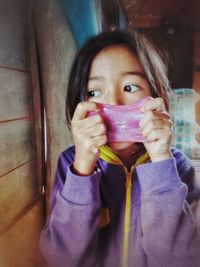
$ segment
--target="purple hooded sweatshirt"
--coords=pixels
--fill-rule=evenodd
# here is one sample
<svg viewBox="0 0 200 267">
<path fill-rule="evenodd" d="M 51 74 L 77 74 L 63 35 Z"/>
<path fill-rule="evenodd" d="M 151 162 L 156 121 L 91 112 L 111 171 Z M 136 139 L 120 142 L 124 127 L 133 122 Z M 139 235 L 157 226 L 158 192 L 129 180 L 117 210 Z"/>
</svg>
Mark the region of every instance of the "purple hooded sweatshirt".
<svg viewBox="0 0 200 267">
<path fill-rule="evenodd" d="M 51 205 L 49 215 L 45 226 L 41 233 L 40 246 L 49 267 L 200 267 L 200 238 L 199 227 L 195 220 L 200 191 L 195 182 L 195 171 L 187 157 L 180 151 L 172 149 L 173 158 L 154 163 L 149 160 L 135 167 L 130 178 L 132 185 L 130 189 L 130 207 L 127 208 L 126 175 L 124 165 L 111 163 L 109 159 L 101 158 L 97 161 L 96 169 L 92 175 L 82 177 L 75 174 L 71 171 L 75 152 L 74 145 L 61 153 L 58 162 L 51 198 Z"/>
</svg>

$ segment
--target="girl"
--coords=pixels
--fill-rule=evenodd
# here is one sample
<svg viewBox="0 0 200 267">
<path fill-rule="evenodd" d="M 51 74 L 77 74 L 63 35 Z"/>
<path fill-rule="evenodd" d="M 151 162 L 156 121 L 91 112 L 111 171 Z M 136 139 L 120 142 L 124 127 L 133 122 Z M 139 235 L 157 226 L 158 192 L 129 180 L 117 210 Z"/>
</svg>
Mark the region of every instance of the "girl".
<svg viewBox="0 0 200 267">
<path fill-rule="evenodd" d="M 55 267 L 158 267 L 166 266 L 195 267 L 200 266 L 199 255 L 200 243 L 199 236 L 194 220 L 195 205 L 200 195 L 200 191 L 195 185 L 194 170 L 189 161 L 181 152 L 171 147 L 172 131 L 172 124 L 168 112 L 168 102 L 167 91 L 169 87 L 165 66 L 158 53 L 145 38 L 129 31 L 114 31 L 101 34 L 89 40 L 78 54 L 72 67 L 69 81 L 66 108 L 67 119 L 74 138 L 74 145 L 62 152 L 59 158 L 53 188 L 51 200 L 51 207 L 47 222 L 41 234 L 40 246 L 49 265 Z M 88 111 L 100 111 L 103 103 L 115 105 L 125 105 L 133 103 L 145 97 L 146 95 L 154 98 L 143 106 L 143 116 L 140 122 L 141 132 L 149 141 L 144 143 L 128 142 L 111 142 L 107 140 L 106 128 L 103 118 L 98 114 L 88 117 Z"/>
</svg>

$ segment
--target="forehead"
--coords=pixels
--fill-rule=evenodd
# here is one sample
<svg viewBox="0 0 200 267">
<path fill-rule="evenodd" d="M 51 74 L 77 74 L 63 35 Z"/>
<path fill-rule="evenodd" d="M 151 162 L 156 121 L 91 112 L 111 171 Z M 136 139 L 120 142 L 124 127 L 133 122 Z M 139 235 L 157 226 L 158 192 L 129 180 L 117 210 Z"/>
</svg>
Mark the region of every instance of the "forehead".
<svg viewBox="0 0 200 267">
<path fill-rule="evenodd" d="M 112 67 L 113 72 L 115 70 L 126 69 L 127 71 L 133 69 L 139 71 L 144 72 L 140 62 L 135 54 L 128 46 L 121 44 L 117 44 L 115 45 L 111 45 L 102 49 L 94 58 L 91 65 L 91 72 L 102 71 L 106 70 Z"/>
</svg>

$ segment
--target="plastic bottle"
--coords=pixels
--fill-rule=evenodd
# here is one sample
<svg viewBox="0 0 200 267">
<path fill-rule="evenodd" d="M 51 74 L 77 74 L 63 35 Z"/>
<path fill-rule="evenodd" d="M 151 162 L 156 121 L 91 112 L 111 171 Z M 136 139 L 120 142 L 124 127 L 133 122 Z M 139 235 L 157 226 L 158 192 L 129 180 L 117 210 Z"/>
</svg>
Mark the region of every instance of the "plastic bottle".
<svg viewBox="0 0 200 267">
<path fill-rule="evenodd" d="M 186 88 L 180 89 L 175 89 L 171 92 L 169 96 L 170 100 L 170 114 L 172 118 L 173 122 L 173 128 L 174 132 L 173 143 L 174 146 L 180 149 L 188 155 L 191 159 L 200 158 L 200 141 L 199 137 L 200 131 L 200 124 L 199 126 L 200 118 L 200 112 L 198 114 L 197 110 L 200 110 L 200 95 L 195 92 L 194 90 Z"/>
</svg>

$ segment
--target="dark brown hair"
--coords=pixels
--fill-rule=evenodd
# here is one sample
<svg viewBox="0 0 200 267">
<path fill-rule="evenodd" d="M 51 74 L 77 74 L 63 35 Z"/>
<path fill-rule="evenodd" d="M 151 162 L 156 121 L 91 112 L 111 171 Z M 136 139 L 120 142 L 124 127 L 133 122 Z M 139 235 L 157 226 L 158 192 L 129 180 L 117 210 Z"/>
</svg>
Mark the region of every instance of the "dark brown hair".
<svg viewBox="0 0 200 267">
<path fill-rule="evenodd" d="M 86 99 L 86 90 L 90 72 L 92 62 L 97 54 L 103 49 L 109 46 L 114 45 L 124 45 L 128 47 L 138 59 L 143 67 L 151 88 L 151 93 L 152 97 L 162 97 L 164 100 L 166 108 L 168 109 L 169 103 L 167 91 L 169 90 L 169 82 L 167 76 L 167 68 L 162 57 L 160 53 L 147 38 L 140 34 L 134 31 L 128 30 L 124 31 L 118 30 L 114 30 L 116 31 L 105 32 L 98 35 L 88 40 L 88 41 L 81 49 L 78 53 L 73 63 L 69 78 L 67 95 L 66 100 L 66 114 L 67 122 L 69 127 L 75 110 L 78 103 Z"/>
</svg>

